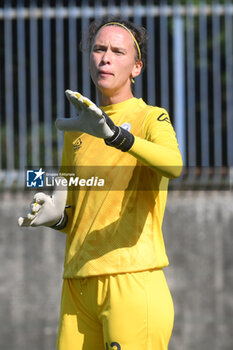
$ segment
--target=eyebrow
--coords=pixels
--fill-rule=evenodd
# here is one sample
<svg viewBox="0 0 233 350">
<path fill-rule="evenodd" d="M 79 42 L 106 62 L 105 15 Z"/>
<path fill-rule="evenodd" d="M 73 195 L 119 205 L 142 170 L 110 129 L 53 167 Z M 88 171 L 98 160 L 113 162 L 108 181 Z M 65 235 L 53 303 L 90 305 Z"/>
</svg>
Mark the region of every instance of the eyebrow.
<svg viewBox="0 0 233 350">
<path fill-rule="evenodd" d="M 119 46 L 112 46 L 111 44 L 111 49 L 114 50 L 119 50 L 125 52 L 127 52 L 127 49 L 124 48 Z M 93 45 L 93 49 L 99 48 L 104 49 L 109 45 L 101 44 L 97 44 L 99 43 Z"/>
</svg>

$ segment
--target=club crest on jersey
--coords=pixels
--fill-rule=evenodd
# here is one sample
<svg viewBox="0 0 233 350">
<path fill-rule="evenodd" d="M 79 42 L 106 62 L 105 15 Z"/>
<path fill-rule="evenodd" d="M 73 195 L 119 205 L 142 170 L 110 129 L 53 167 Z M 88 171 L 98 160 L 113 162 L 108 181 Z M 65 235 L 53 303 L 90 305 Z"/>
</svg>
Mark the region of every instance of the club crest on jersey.
<svg viewBox="0 0 233 350">
<path fill-rule="evenodd" d="M 73 142 L 73 147 L 74 151 L 75 151 L 79 150 L 82 146 L 82 142 L 81 138 L 79 138 Z"/>
<path fill-rule="evenodd" d="M 131 129 L 131 124 L 129 123 L 125 123 L 121 125 L 121 129 L 122 128 L 128 131 L 128 133 Z"/>
</svg>

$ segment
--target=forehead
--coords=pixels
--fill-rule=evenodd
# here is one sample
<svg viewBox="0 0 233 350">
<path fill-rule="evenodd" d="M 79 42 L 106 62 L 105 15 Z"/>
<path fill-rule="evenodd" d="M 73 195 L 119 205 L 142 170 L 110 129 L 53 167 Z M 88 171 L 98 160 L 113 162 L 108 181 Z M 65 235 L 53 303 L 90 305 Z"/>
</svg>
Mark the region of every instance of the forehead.
<svg viewBox="0 0 233 350">
<path fill-rule="evenodd" d="M 110 44 L 114 46 L 121 46 L 134 48 L 134 42 L 132 37 L 130 33 L 125 29 L 119 26 L 115 25 L 110 25 L 100 29 L 97 33 L 94 40 L 94 44 L 100 43 L 103 44 Z"/>
</svg>

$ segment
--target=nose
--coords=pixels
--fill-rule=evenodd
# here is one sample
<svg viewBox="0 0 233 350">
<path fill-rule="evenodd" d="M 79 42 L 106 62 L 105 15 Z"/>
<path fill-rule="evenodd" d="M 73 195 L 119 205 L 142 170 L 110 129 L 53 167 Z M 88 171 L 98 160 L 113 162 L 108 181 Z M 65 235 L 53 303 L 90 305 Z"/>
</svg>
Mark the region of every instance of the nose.
<svg viewBox="0 0 233 350">
<path fill-rule="evenodd" d="M 111 51 L 108 47 L 108 50 L 107 48 L 105 52 L 104 50 L 101 61 L 105 64 L 107 64 L 111 63 Z"/>
</svg>

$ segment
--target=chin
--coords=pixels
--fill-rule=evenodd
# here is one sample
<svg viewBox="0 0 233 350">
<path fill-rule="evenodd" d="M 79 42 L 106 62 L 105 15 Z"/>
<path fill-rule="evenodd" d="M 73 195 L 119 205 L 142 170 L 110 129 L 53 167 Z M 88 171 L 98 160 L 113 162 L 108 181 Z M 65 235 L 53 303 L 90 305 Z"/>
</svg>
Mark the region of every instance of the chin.
<svg viewBox="0 0 233 350">
<path fill-rule="evenodd" d="M 97 89 L 101 91 L 103 93 L 107 95 L 109 91 L 109 93 L 110 93 L 115 90 L 112 86 L 112 84 L 106 83 L 99 83 L 97 84 L 96 85 Z"/>
</svg>

